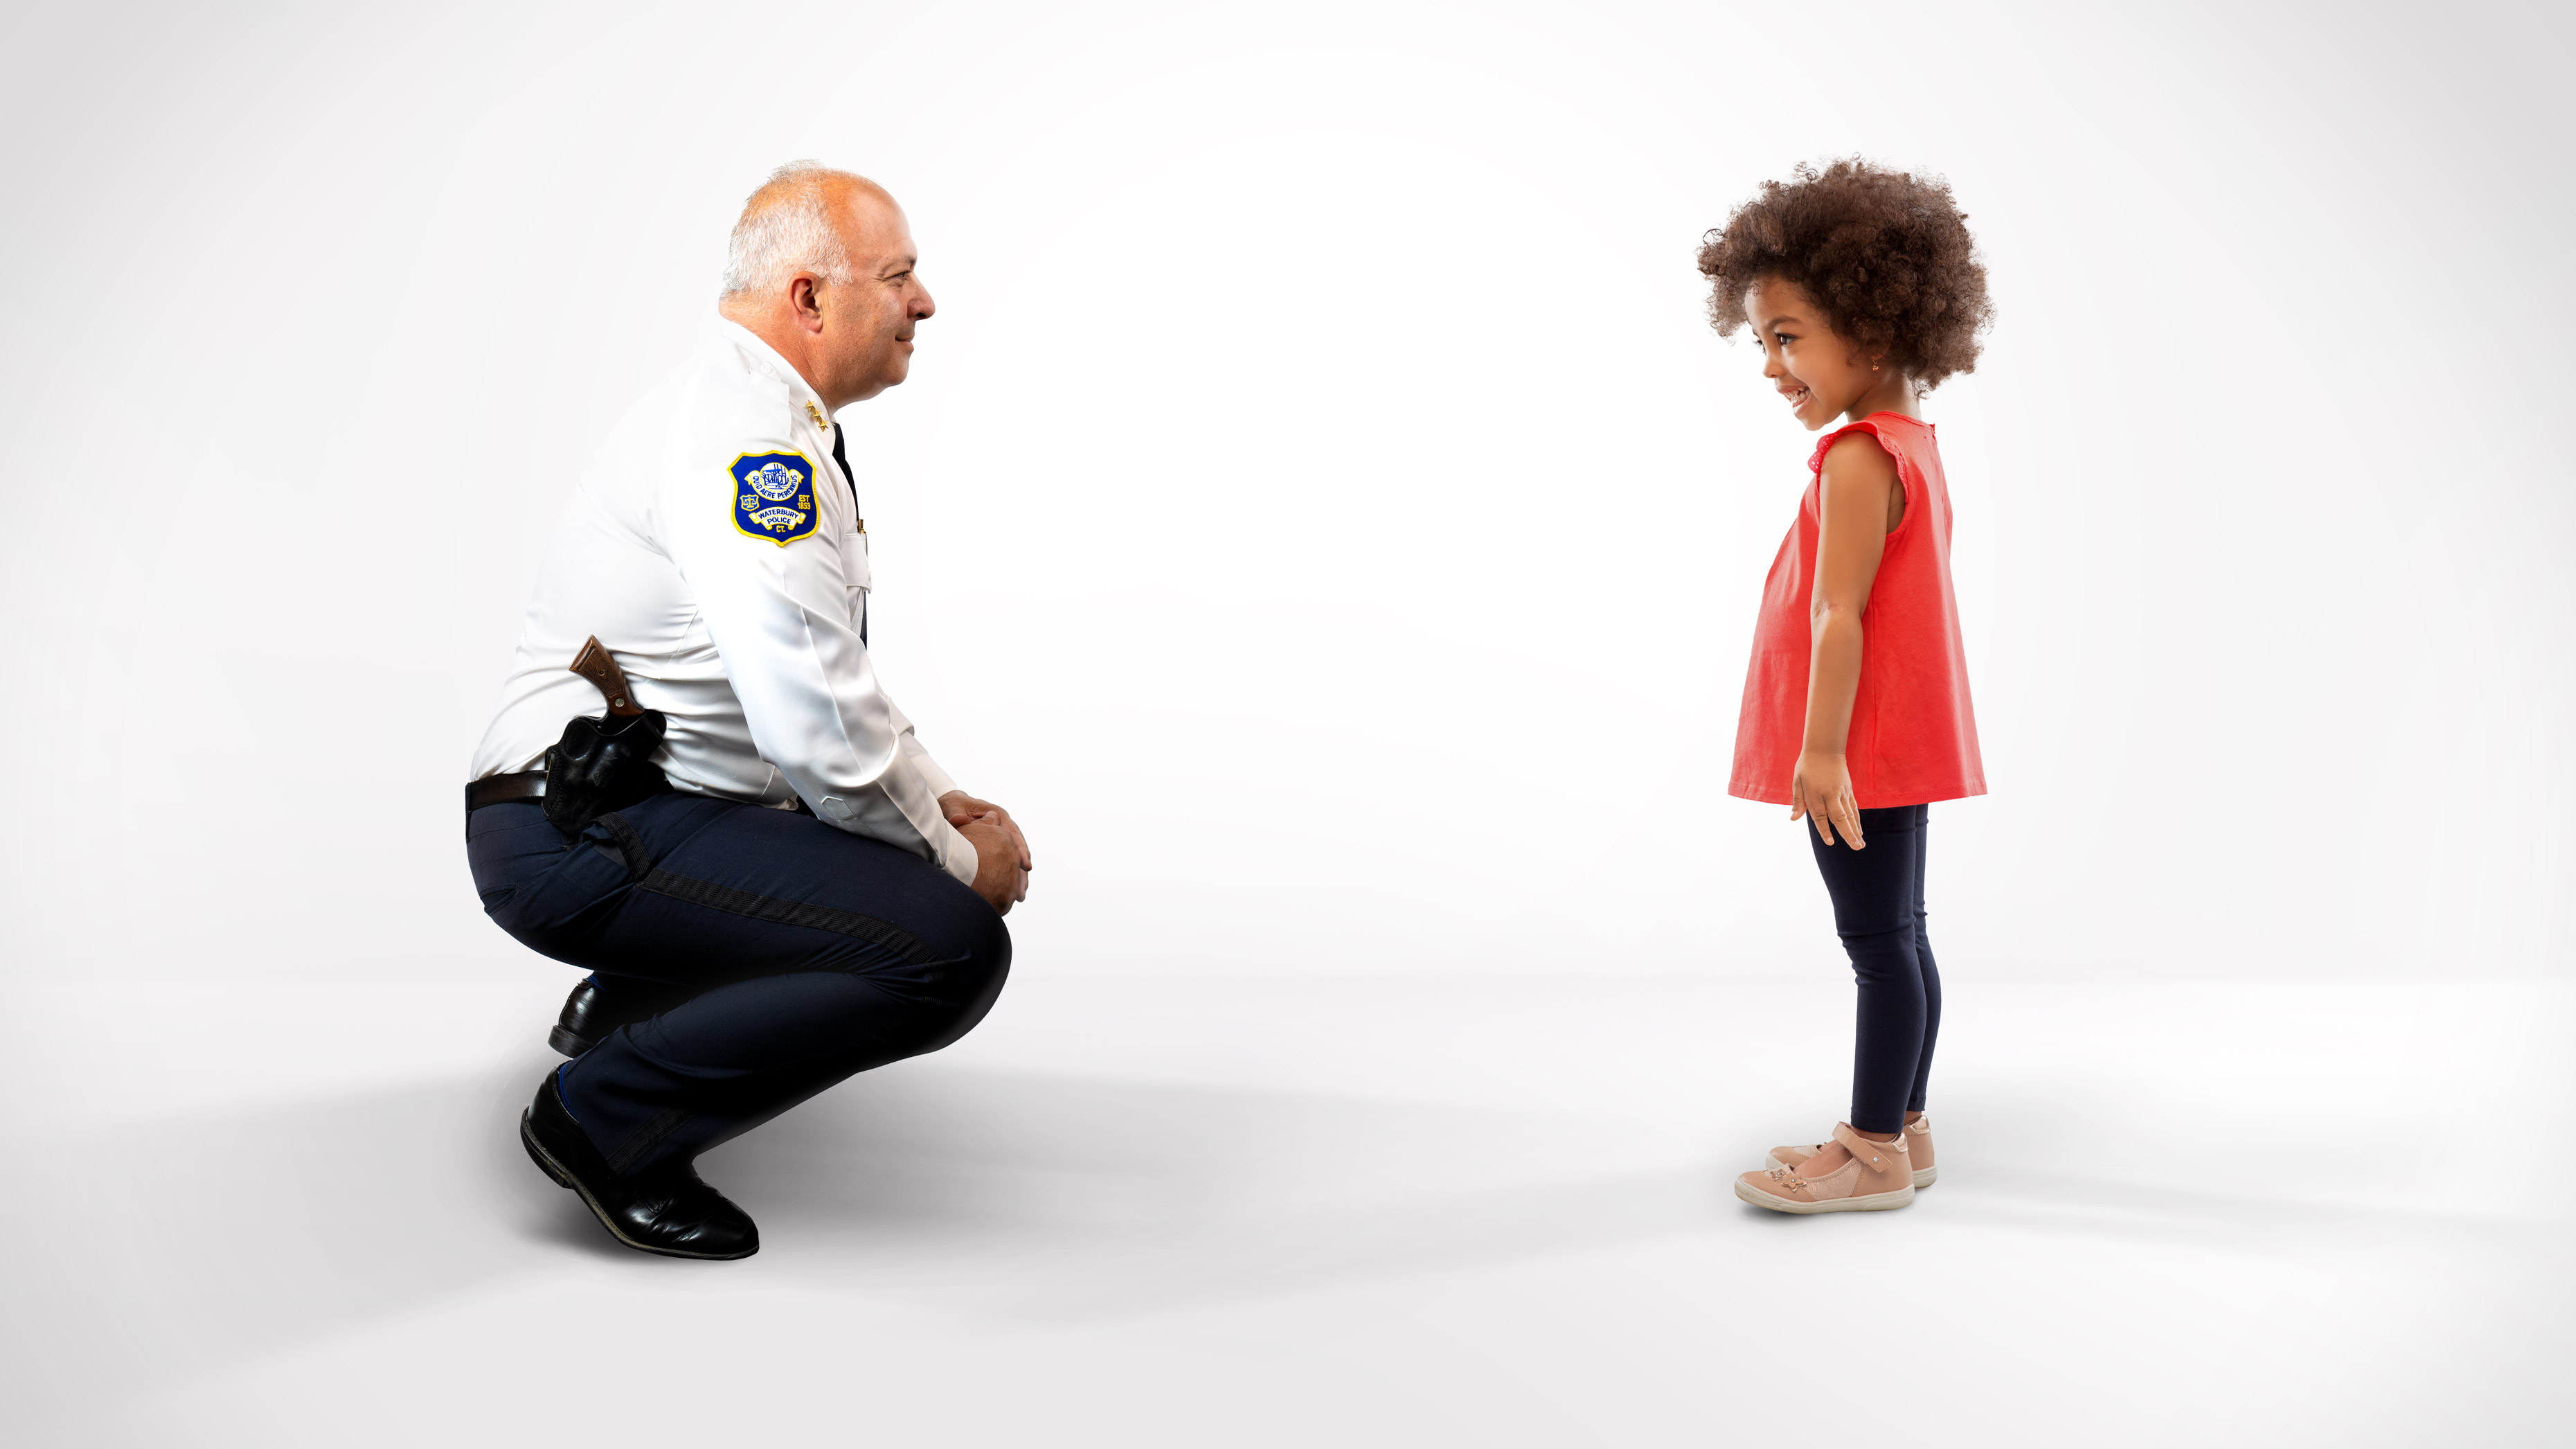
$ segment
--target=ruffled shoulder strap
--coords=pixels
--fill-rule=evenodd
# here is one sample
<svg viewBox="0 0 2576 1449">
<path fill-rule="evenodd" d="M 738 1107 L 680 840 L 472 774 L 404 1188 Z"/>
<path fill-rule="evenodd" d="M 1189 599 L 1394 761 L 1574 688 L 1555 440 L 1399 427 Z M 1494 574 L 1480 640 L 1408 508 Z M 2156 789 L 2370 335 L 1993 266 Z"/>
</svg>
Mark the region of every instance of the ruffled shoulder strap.
<svg viewBox="0 0 2576 1449">
<path fill-rule="evenodd" d="M 1904 455 L 1894 442 L 1886 436 L 1881 427 L 1874 419 L 1864 419 L 1834 430 L 1822 438 L 1811 455 L 1810 464 L 1811 475 L 1820 477 L 1822 465 L 1828 453 L 1835 443 L 1851 433 L 1864 433 L 1872 437 L 1897 465 L 1901 474 L 1906 471 Z"/>
</svg>

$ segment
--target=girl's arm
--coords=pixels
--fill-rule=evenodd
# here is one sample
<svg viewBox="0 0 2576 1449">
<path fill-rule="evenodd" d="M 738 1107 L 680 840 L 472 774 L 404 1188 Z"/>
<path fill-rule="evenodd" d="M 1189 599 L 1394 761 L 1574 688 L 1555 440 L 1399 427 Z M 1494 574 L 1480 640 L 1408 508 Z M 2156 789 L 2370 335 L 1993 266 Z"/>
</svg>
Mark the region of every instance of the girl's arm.
<svg viewBox="0 0 2576 1449">
<path fill-rule="evenodd" d="M 1791 819 L 1808 818 L 1822 840 L 1831 846 L 1838 828 L 1853 849 L 1864 848 L 1846 755 L 1847 738 L 1863 655 L 1862 619 L 1883 554 L 1886 535 L 1900 516 L 1902 493 L 1894 461 L 1872 436 L 1852 433 L 1833 445 L 1825 459 L 1819 493 L 1820 531 L 1811 606 L 1812 653 L 1804 741 L 1791 788 Z"/>
</svg>

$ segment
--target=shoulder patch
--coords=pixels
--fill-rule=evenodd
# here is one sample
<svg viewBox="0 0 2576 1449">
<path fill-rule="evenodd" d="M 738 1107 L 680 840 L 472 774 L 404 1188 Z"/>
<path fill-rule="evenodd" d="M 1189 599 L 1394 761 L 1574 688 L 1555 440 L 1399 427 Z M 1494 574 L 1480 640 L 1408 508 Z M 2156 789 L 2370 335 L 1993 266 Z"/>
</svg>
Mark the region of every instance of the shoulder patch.
<svg viewBox="0 0 2576 1449">
<path fill-rule="evenodd" d="M 814 501 L 814 464 L 799 452 L 771 452 L 741 455 L 730 465 L 732 521 L 739 532 L 783 546 L 815 532 L 819 514 Z"/>
</svg>

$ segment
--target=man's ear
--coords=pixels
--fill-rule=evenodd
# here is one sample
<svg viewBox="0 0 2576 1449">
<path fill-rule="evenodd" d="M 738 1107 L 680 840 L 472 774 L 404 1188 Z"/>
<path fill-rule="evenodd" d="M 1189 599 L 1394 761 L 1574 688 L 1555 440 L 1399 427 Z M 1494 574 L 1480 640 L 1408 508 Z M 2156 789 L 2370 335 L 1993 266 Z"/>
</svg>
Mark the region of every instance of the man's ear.
<svg viewBox="0 0 2576 1449">
<path fill-rule="evenodd" d="M 819 334 L 822 329 L 819 284 L 811 275 L 797 275 L 789 283 L 789 299 L 792 310 L 801 326 L 807 331 Z"/>
</svg>

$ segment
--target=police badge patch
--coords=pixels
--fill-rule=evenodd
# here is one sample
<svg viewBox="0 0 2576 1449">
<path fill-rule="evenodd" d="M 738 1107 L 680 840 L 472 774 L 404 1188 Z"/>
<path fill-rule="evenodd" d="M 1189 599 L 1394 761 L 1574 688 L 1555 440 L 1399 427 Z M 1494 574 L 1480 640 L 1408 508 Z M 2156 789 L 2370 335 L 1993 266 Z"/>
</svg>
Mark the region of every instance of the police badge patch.
<svg viewBox="0 0 2576 1449">
<path fill-rule="evenodd" d="M 767 540 L 781 546 L 814 533 L 818 519 L 811 483 L 815 466 L 799 452 L 773 452 L 741 455 L 729 467 L 734 486 L 732 517 L 737 530 L 748 536 Z"/>
</svg>

